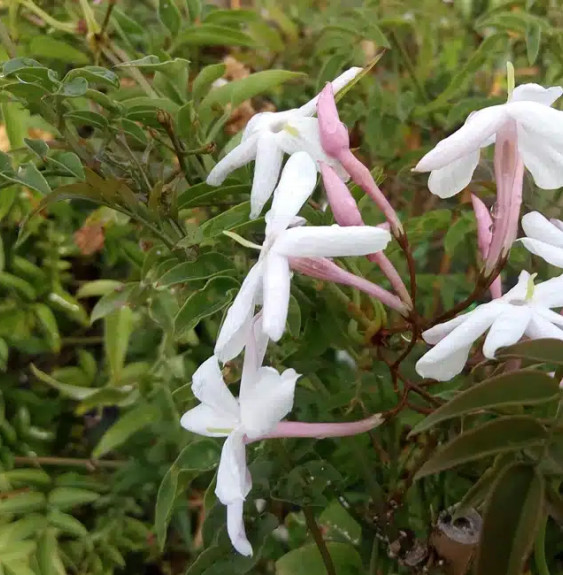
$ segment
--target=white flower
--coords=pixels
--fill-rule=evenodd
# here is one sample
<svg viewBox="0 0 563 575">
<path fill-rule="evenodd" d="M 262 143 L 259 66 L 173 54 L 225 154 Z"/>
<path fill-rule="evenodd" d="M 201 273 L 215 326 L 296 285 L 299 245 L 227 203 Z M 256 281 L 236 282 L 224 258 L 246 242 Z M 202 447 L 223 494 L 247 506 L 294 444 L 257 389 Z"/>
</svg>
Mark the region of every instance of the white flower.
<svg viewBox="0 0 563 575">
<path fill-rule="evenodd" d="M 537 185 L 544 189 L 555 189 L 563 186 L 563 112 L 549 108 L 563 94 L 563 89 L 559 87 L 543 88 L 536 84 L 526 84 L 516 87 L 507 103 L 488 107 L 471 114 L 461 128 L 440 142 L 420 160 L 414 170 L 420 172 L 431 172 L 428 185 L 431 192 L 443 198 L 451 197 L 463 189 L 470 183 L 473 173 L 479 162 L 480 149 L 493 143 L 498 132 L 511 125 L 516 125 L 518 152 L 525 166 L 531 173 Z"/>
<path fill-rule="evenodd" d="M 267 434 L 292 410 L 295 385 L 299 375 L 292 369 L 285 370 L 281 375 L 272 367 L 261 367 L 267 339 L 262 338 L 259 346 L 249 343 L 246 349 L 238 401 L 231 393 L 223 380 L 217 357 L 213 356 L 204 362 L 193 375 L 192 390 L 201 403 L 183 415 L 181 425 L 186 429 L 195 433 L 211 437 L 227 437 L 223 447 L 217 474 L 216 496 L 227 508 L 227 528 L 232 544 L 239 553 L 247 556 L 252 555 L 252 548 L 246 536 L 243 519 L 243 503 L 252 486 L 252 480 L 246 464 L 245 439 L 257 439 Z"/>
<path fill-rule="evenodd" d="M 346 174 L 337 161 L 330 158 L 324 153 L 320 142 L 318 120 L 312 117 L 315 113 L 318 95 L 302 107 L 281 112 L 265 112 L 257 114 L 249 121 L 243 133 L 241 143 L 226 155 L 213 169 L 208 176 L 207 183 L 213 186 L 218 186 L 224 181 L 228 174 L 255 159 L 254 177 L 251 192 L 251 218 L 256 218 L 271 195 L 278 181 L 284 153 L 292 154 L 298 151 L 305 151 L 316 161 L 320 160 L 333 166 L 345 180 Z M 332 82 L 334 93 L 338 92 L 354 79 L 363 69 L 355 67 L 346 71 Z"/>
<path fill-rule="evenodd" d="M 274 196 L 272 207 L 266 216 L 266 229 L 265 238 L 258 261 L 250 270 L 225 318 L 215 346 L 215 353 L 223 363 L 238 355 L 244 347 L 256 304 L 262 304 L 264 333 L 277 342 L 284 332 L 289 305 L 291 273 L 288 258 L 293 256 L 304 257 L 330 257 L 367 255 L 384 249 L 391 238 L 390 233 L 383 229 L 367 226 L 357 226 L 341 227 L 337 225 L 320 227 L 289 227 L 303 221 L 296 218 L 298 212 L 312 192 L 316 183 L 316 171 L 314 163 L 306 152 L 298 152 L 290 157 L 284 169 Z"/>
<path fill-rule="evenodd" d="M 527 237 L 520 240 L 530 252 L 541 257 L 549 263 L 558 267 L 563 268 L 563 221 L 554 219 L 548 220 L 543 215 L 538 212 L 532 212 L 525 215 L 522 219 L 522 227 Z"/>
<path fill-rule="evenodd" d="M 498 348 L 514 344 L 524 336 L 531 339 L 550 338 L 563 339 L 563 316 L 549 309 L 563 306 L 563 275 L 534 286 L 532 276 L 524 270 L 520 275 L 517 285 L 500 298 L 479 306 L 472 311 L 457 317 L 445 323 L 436 325 L 422 334 L 427 343 L 435 346 L 416 363 L 416 370 L 421 376 L 443 381 L 447 381 L 461 372 L 467 360 L 472 344 L 483 334 L 489 330 L 483 346 L 483 353 L 486 358 L 493 359 Z"/>
</svg>

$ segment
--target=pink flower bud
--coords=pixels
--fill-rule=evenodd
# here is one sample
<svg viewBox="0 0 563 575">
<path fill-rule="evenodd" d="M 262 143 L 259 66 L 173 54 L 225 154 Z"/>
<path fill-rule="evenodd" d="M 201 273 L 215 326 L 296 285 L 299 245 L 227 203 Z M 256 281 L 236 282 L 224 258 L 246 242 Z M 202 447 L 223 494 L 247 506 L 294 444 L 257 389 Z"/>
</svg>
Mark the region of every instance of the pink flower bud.
<svg viewBox="0 0 563 575">
<path fill-rule="evenodd" d="M 342 226 L 358 226 L 363 225 L 363 221 L 356 203 L 346 184 L 342 181 L 333 168 L 323 162 L 319 162 L 321 172 L 325 189 L 327 194 L 328 200 L 337 223 Z"/>
<path fill-rule="evenodd" d="M 320 137 L 322 146 L 326 154 L 336 159 L 343 150 L 349 149 L 349 136 L 347 128 L 340 120 L 334 98 L 332 84 L 328 83 L 320 94 L 317 105 L 317 114 L 319 122 Z"/>
</svg>

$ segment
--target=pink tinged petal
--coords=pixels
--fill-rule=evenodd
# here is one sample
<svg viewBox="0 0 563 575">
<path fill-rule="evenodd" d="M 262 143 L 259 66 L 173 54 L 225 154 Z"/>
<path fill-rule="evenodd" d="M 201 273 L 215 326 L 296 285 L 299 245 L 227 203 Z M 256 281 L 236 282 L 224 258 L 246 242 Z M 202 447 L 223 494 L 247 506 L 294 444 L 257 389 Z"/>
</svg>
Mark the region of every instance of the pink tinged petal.
<svg viewBox="0 0 563 575">
<path fill-rule="evenodd" d="M 524 334 L 530 320 L 532 313 L 530 307 L 526 305 L 518 306 L 511 306 L 494 321 L 486 337 L 483 348 L 483 353 L 487 359 L 494 359 L 496 352 L 499 348 L 511 345 L 519 341 Z"/>
<path fill-rule="evenodd" d="M 444 323 L 438 324 L 427 330 L 422 333 L 422 336 L 425 342 L 431 345 L 435 345 L 450 333 L 457 327 L 466 321 L 473 312 L 469 312 L 458 316 Z"/>
<path fill-rule="evenodd" d="M 550 322 L 539 315 L 535 314 L 531 319 L 526 331 L 526 335 L 531 339 L 539 339 L 550 338 L 563 340 L 563 329 L 557 327 Z"/>
<path fill-rule="evenodd" d="M 483 259 L 486 259 L 492 237 L 492 218 L 489 210 L 481 199 L 471 193 L 471 198 L 477 224 L 478 244 L 479 250 Z"/>
<path fill-rule="evenodd" d="M 251 327 L 255 304 L 261 287 L 264 262 L 259 262 L 252 267 L 244 281 L 232 305 L 228 311 L 218 336 L 214 352 L 220 361 L 225 362 L 239 355 L 243 349 Z"/>
<path fill-rule="evenodd" d="M 479 162 L 480 154 L 480 150 L 477 149 L 439 169 L 431 171 L 428 183 L 429 190 L 434 194 L 443 199 L 451 197 L 467 187 L 470 183 L 474 172 Z"/>
<path fill-rule="evenodd" d="M 238 417 L 232 417 L 230 413 L 220 412 L 205 404 L 200 404 L 185 413 L 180 420 L 181 426 L 185 429 L 194 433 L 210 437 L 225 437 L 239 424 Z"/>
<path fill-rule="evenodd" d="M 528 238 L 522 238 L 521 241 L 528 251 L 542 258 L 551 265 L 558 267 L 563 268 L 563 247 L 556 247 L 542 241 Z"/>
<path fill-rule="evenodd" d="M 290 225 L 312 193 L 316 185 L 316 168 L 314 162 L 306 152 L 297 152 L 290 157 L 283 169 L 279 183 L 275 191 L 272 206 L 266 217 L 267 225 L 266 234 L 277 233 L 285 229 Z"/>
<path fill-rule="evenodd" d="M 243 500 L 237 500 L 227 505 L 227 531 L 232 544 L 236 551 L 242 555 L 247 556 L 252 556 L 253 552 L 252 547 L 246 536 L 243 515 Z"/>
<path fill-rule="evenodd" d="M 508 116 L 505 109 L 505 105 L 497 105 L 475 112 L 460 129 L 447 138 L 438 143 L 436 147 L 426 154 L 415 167 L 414 171 L 425 172 L 443 168 L 452 162 L 475 152 L 495 134 L 507 120 Z"/>
<path fill-rule="evenodd" d="M 471 347 L 470 345 L 460 348 L 439 360 L 434 359 L 431 355 L 432 350 L 419 359 L 415 367 L 416 371 L 421 377 L 434 379 L 438 381 L 448 381 L 460 373 L 463 369 L 467 361 Z"/>
<path fill-rule="evenodd" d="M 324 185 L 329 203 L 336 221 L 341 226 L 360 226 L 364 224 L 357 205 L 347 186 L 330 166 L 321 162 L 320 167 Z"/>
<path fill-rule="evenodd" d="M 319 122 L 320 138 L 323 149 L 329 156 L 337 158 L 343 149 L 349 149 L 350 144 L 348 131 L 346 127 L 340 120 L 333 93 L 332 86 L 327 84 L 319 96 L 317 107 L 317 113 Z"/>
<path fill-rule="evenodd" d="M 287 258 L 274 252 L 270 252 L 266 260 L 263 287 L 263 330 L 273 341 L 277 341 L 282 337 L 285 327 L 289 305 L 290 291 L 290 273 L 289 264 Z"/>
<path fill-rule="evenodd" d="M 534 293 L 532 299 L 534 303 L 550 308 L 558 308 L 563 306 L 563 275 L 562 275 L 536 285 L 534 289 Z"/>
<path fill-rule="evenodd" d="M 223 413 L 230 416 L 231 418 L 238 419 L 239 409 L 238 403 L 227 387 L 223 379 L 219 364 L 216 356 L 211 356 L 197 369 L 192 378 L 192 391 L 195 397 L 201 401 L 201 403 L 210 407 L 218 413 Z"/>
<path fill-rule="evenodd" d="M 563 89 L 560 87 L 554 87 L 546 88 L 534 83 L 519 85 L 514 89 L 510 98 L 510 102 L 523 101 L 532 101 L 547 106 L 551 106 L 563 93 Z"/>
<path fill-rule="evenodd" d="M 521 221 L 524 232 L 530 238 L 537 240 L 559 247 L 563 248 L 563 229 L 561 229 L 538 212 L 531 212 L 524 215 Z"/>
<path fill-rule="evenodd" d="M 270 367 L 262 367 L 259 372 L 255 383 L 244 390 L 241 387 L 241 416 L 242 426 L 248 438 L 253 439 L 266 435 L 292 410 L 293 406 L 295 385 L 300 376 L 293 369 L 289 369 L 280 374 L 274 369 Z"/>
<path fill-rule="evenodd" d="M 273 135 L 267 133 L 260 136 L 258 140 L 253 182 L 251 192 L 251 207 L 250 218 L 254 219 L 258 217 L 264 206 L 271 196 L 277 184 L 281 169 L 283 157 L 283 152 L 278 146 Z"/>
<path fill-rule="evenodd" d="M 244 433 L 240 431 L 235 431 L 228 436 L 223 446 L 217 474 L 217 482 L 215 492 L 222 504 L 227 505 L 238 500 L 244 500 L 253 485 L 246 465 L 246 458 L 244 438 Z"/>
<path fill-rule="evenodd" d="M 344 72 L 331 82 L 331 86 L 334 94 L 336 94 L 350 83 L 359 74 L 363 71 L 363 68 L 357 67 L 352 67 Z M 299 109 L 300 114 L 306 116 L 311 116 L 316 112 L 319 94 Z"/>
<path fill-rule="evenodd" d="M 206 181 L 208 185 L 216 186 L 220 185 L 231 172 L 247 164 L 256 157 L 258 137 L 252 137 L 242 142 L 226 155 L 223 159 L 219 161 L 209 174 Z"/>
<path fill-rule="evenodd" d="M 341 227 L 337 225 L 331 226 L 315 226 L 289 229 L 279 236 L 272 248 L 275 252 L 286 256 L 307 257 L 327 257 L 358 256 L 370 254 L 385 249 L 391 238 L 389 232 L 379 228 L 368 226 L 357 226 Z"/>
</svg>

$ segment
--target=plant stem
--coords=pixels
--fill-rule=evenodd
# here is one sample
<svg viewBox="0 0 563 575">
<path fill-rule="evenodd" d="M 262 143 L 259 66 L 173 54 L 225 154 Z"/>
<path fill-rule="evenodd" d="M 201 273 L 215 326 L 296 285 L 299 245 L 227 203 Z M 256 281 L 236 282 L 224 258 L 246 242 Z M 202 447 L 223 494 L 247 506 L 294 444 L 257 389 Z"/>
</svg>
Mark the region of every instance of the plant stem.
<svg viewBox="0 0 563 575">
<path fill-rule="evenodd" d="M 534 554 L 534 561 L 539 575 L 550 575 L 549 569 L 547 563 L 545 553 L 545 538 L 548 515 L 546 513 L 545 517 L 541 523 L 535 539 Z"/>
<path fill-rule="evenodd" d="M 326 571 L 327 575 L 336 575 L 336 571 L 327 546 L 319 527 L 315 519 L 313 509 L 309 506 L 303 507 L 303 512 L 306 520 L 307 526 L 313 537 L 321 555 Z"/>
<path fill-rule="evenodd" d="M 429 100 L 428 95 L 424 87 L 417 76 L 416 71 L 408 53 L 395 31 L 391 31 L 390 36 L 392 42 L 397 48 L 400 54 L 402 60 L 411 78 L 420 97 L 427 103 Z"/>
<path fill-rule="evenodd" d="M 39 7 L 31 0 L 17 0 L 19 3 L 30 11 L 34 13 L 45 22 L 45 24 L 49 25 L 54 28 L 68 33 L 74 34 L 76 31 L 76 25 L 73 23 L 67 23 L 61 22 L 52 17 L 46 12 Z"/>
<path fill-rule="evenodd" d="M 71 466 L 83 467 L 91 471 L 93 471 L 98 468 L 102 468 L 115 469 L 120 468 L 128 462 L 124 461 L 117 461 L 86 459 L 68 458 L 54 457 L 36 457 L 16 456 L 14 459 L 14 463 L 21 466 L 28 465 L 32 465 L 39 466 L 43 465 L 48 466 Z"/>
<path fill-rule="evenodd" d="M 16 48 L 13 42 L 8 30 L 4 25 L 0 18 L 0 39 L 6 50 L 10 58 L 16 58 Z"/>
</svg>

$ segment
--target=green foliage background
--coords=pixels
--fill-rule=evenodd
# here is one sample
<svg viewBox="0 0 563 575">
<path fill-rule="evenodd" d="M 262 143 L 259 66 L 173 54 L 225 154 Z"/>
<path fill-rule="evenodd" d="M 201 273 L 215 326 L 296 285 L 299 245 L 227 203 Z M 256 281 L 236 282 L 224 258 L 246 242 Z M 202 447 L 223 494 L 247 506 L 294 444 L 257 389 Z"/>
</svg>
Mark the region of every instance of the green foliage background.
<svg viewBox="0 0 563 575">
<path fill-rule="evenodd" d="M 192 373 L 211 353 L 222 317 L 252 261 L 252 254 L 221 233 L 227 229 L 259 242 L 264 220 L 248 221 L 251 168 L 240 169 L 218 189 L 202 183 L 219 155 L 238 140 L 229 129 L 232 111 L 243 103 L 283 110 L 304 104 L 329 80 L 351 65 L 374 66 L 339 102 L 341 118 L 349 126 L 358 155 L 373 169 L 405 225 L 416 258 L 419 313 L 430 319 L 471 294 L 478 267 L 474 219 L 466 195 L 439 202 L 426 188 L 426 177 L 409 172 L 424 152 L 462 123 L 471 111 L 506 99 L 505 63 L 512 60 L 518 81 L 560 86 L 563 75 L 563 10 L 556 0 L 500 2 L 495 0 L 317 1 L 257 0 L 241 10 L 221 9 L 199 0 L 121 0 L 114 2 L 4 0 L 0 5 L 3 48 L 0 102 L 10 153 L 0 153 L 0 571 L 8 575 L 146 573 L 315 575 L 325 569 L 310 533 L 311 518 L 322 528 L 337 574 L 411 573 L 402 549 L 398 557 L 388 557 L 388 545 L 405 531 L 426 542 L 439 513 L 462 500 L 484 511 L 487 538 L 479 550 L 478 574 L 522 573 L 528 550 L 535 544 L 534 558 L 525 568 L 541 575 L 561 573 L 563 436 L 556 410 L 561 394 L 544 372 L 561 368 L 561 347 L 524 348 L 413 397 L 374 433 L 337 440 L 283 440 L 258 444 L 248 451 L 254 486 L 246 506 L 247 528 L 256 553 L 252 559 L 234 555 L 225 532 L 225 511 L 212 492 L 221 443 L 182 431 L 179 416 L 196 403 L 189 387 Z M 303 421 L 341 421 L 394 410 L 398 400 L 384 357 L 392 361 L 404 349 L 409 335 L 392 333 L 399 321 L 365 296 L 298 276 L 294 278 L 287 337 L 269 351 L 269 363 L 301 372 L 292 418 Z M 526 181 L 525 207 L 561 217 L 561 192 L 539 192 Z M 516 245 L 506 268 L 505 282 L 510 283 L 522 267 L 548 277 L 556 273 Z M 471 189 L 491 205 L 495 194 L 490 158 L 485 155 Z M 225 73 L 225 55 L 245 65 L 251 75 L 210 89 Z M 332 224 L 332 214 L 315 208 L 322 199 L 320 191 L 303 213 L 314 224 Z M 372 264 L 358 258 L 349 269 L 385 286 L 387 281 Z M 353 189 L 367 224 L 381 223 L 383 217 L 360 191 Z M 514 356 L 536 369 L 494 378 Z M 403 365 L 406 376 L 415 379 L 414 361 L 426 348 L 421 342 Z M 396 245 L 386 252 L 405 278 L 408 270 Z M 494 398 L 465 396 L 487 381 Z M 227 367 L 227 382 L 237 382 L 241 367 L 239 359 Z M 455 573 L 436 556 L 431 570 Z M 477 444 L 466 441 L 466 433 L 479 434 Z"/>
</svg>

